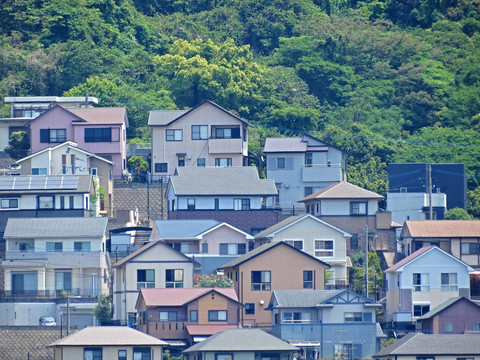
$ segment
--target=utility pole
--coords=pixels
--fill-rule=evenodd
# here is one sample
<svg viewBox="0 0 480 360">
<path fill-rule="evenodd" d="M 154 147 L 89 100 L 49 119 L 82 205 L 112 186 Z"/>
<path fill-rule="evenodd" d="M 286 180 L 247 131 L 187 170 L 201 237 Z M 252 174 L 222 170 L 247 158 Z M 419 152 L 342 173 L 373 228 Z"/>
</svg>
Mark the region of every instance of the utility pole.
<svg viewBox="0 0 480 360">
<path fill-rule="evenodd" d="M 365 225 L 364 231 L 365 239 L 365 262 L 364 260 L 365 266 L 365 295 L 367 299 L 368 297 L 368 253 L 368 225 Z"/>
<path fill-rule="evenodd" d="M 429 220 L 433 220 L 433 216 L 432 197 L 432 171 L 431 164 L 428 164 L 428 176 L 429 186 L 428 184 L 429 190 Z"/>
</svg>

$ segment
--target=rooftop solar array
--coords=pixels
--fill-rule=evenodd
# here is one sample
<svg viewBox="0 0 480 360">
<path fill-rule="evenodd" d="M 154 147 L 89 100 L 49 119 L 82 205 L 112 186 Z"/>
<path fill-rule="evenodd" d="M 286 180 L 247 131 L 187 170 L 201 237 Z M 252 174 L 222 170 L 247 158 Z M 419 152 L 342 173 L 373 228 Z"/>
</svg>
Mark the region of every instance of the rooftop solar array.
<svg viewBox="0 0 480 360">
<path fill-rule="evenodd" d="M 17 190 L 70 190 L 77 189 L 79 180 L 78 176 L 68 175 L 70 176 L 10 176 L 0 177 L 0 191 Z"/>
</svg>

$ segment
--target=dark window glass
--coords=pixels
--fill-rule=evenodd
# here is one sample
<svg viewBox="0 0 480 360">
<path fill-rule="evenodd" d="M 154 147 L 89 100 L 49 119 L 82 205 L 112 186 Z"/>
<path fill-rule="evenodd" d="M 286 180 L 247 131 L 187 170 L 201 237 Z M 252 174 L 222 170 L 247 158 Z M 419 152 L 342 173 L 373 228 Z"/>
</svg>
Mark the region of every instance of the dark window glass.
<svg viewBox="0 0 480 360">
<path fill-rule="evenodd" d="M 111 128 L 86 128 L 85 131 L 85 142 L 111 142 Z"/>
</svg>

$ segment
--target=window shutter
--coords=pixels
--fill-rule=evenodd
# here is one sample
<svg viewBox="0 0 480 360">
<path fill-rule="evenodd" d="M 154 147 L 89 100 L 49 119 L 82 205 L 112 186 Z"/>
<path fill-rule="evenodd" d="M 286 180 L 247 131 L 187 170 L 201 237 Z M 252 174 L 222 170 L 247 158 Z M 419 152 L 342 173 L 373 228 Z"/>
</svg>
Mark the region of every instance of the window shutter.
<svg viewBox="0 0 480 360">
<path fill-rule="evenodd" d="M 49 129 L 40 129 L 40 142 L 43 143 L 49 143 Z"/>
</svg>

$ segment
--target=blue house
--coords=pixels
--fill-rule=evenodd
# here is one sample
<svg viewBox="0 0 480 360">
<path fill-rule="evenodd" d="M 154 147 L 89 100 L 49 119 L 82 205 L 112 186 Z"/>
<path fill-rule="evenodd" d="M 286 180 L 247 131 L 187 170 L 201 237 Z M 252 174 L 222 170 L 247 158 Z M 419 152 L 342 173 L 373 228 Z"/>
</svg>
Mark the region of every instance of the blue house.
<svg viewBox="0 0 480 360">
<path fill-rule="evenodd" d="M 346 290 L 314 290 L 306 291 L 278 290 L 273 292 L 269 305 L 268 310 L 272 311 L 272 334 L 301 349 L 303 357 L 308 360 L 313 359 L 333 359 L 335 354 L 341 354 L 345 360 L 350 360 L 370 357 L 379 350 L 378 338 L 383 336 L 380 326 L 376 322 L 376 309 L 381 307 L 381 305 L 348 289 Z"/>
</svg>

